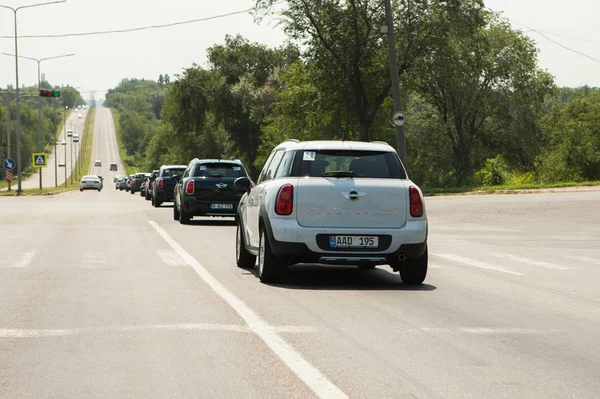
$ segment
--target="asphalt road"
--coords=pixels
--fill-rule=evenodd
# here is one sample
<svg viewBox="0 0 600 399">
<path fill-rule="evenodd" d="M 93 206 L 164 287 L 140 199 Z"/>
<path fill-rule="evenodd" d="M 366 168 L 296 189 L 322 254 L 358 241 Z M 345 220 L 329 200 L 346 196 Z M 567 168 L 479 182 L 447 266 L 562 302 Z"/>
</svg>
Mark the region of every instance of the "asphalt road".
<svg viewBox="0 0 600 399">
<path fill-rule="evenodd" d="M 73 143 L 71 138 L 66 136 L 66 130 L 63 129 L 57 142 L 60 143 L 66 139 L 67 145 L 56 145 L 58 156 L 55 162 L 54 146 L 48 157 L 47 164 L 48 168 L 41 168 L 43 188 L 49 188 L 62 185 L 65 181 L 65 168 L 68 179 L 71 174 L 72 165 L 76 167 L 79 153 L 79 146 L 83 139 L 83 129 L 87 116 L 88 110 L 84 109 L 80 110 L 75 110 L 70 113 L 66 121 L 66 129 L 72 129 L 75 134 L 79 134 L 80 138 L 80 143 Z M 22 188 L 25 189 L 39 188 L 39 170 L 27 178 L 22 180 Z M 17 183 L 16 176 L 14 176 L 13 182 L 13 186 L 16 190 Z M 57 166 L 59 162 L 66 162 L 66 167 L 61 167 Z M 23 166 L 30 163 L 31 159 L 25 159 Z M 78 114 L 82 114 L 82 118 L 78 118 Z"/>
<path fill-rule="evenodd" d="M 235 224 L 226 220 L 200 219 L 185 227 L 172 219 L 172 207 L 153 208 L 141 197 L 116 190 L 107 177 L 104 191 L 72 192 L 57 196 L 0 198 L 0 322 L 0 397 L 229 397 L 264 398 L 351 397 L 362 398 L 597 398 L 600 386 L 600 192 L 428 198 L 426 203 L 430 217 L 430 270 L 425 286 L 409 289 L 387 266 L 368 271 L 345 267 L 295 266 L 281 285 L 261 285 L 254 271 L 245 271 L 235 267 Z M 109 177 L 108 164 L 118 156 L 108 111 L 97 110 L 95 156 L 104 162 L 100 173 Z"/>
</svg>

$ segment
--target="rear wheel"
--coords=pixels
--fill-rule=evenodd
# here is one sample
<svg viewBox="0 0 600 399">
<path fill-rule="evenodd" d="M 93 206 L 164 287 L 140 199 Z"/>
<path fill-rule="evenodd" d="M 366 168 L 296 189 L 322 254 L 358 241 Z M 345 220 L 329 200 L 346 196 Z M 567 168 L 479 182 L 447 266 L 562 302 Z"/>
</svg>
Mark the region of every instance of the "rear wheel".
<svg viewBox="0 0 600 399">
<path fill-rule="evenodd" d="M 175 220 L 179 220 L 180 214 L 176 204 L 174 202 L 173 209 L 173 219 Z"/>
<path fill-rule="evenodd" d="M 256 263 L 256 256 L 248 252 L 246 248 L 244 236 L 242 226 L 240 221 L 238 219 L 237 223 L 236 240 L 236 262 L 238 267 L 245 269 L 249 269 L 254 267 Z"/>
<path fill-rule="evenodd" d="M 182 207 L 179 210 L 179 220 L 180 224 L 189 224 L 191 217 Z"/>
<path fill-rule="evenodd" d="M 162 203 L 159 201 L 153 199 L 152 202 L 153 206 L 159 208 L 157 207 L 161 207 Z"/>
<path fill-rule="evenodd" d="M 134 194 L 135 193 L 134 190 L 130 190 L 130 194 Z"/>
<path fill-rule="evenodd" d="M 282 270 L 283 266 L 282 261 L 272 253 L 268 239 L 265 232 L 264 228 L 261 228 L 260 232 L 259 255 L 259 277 L 261 282 L 266 283 L 275 283 L 281 280 L 283 276 Z"/>
<path fill-rule="evenodd" d="M 426 246 L 424 254 L 420 257 L 415 259 L 409 260 L 400 269 L 400 275 L 404 283 L 410 285 L 420 285 L 425 279 L 427 274 L 428 262 L 428 251 Z"/>
<path fill-rule="evenodd" d="M 80 189 L 80 192 L 84 191 L 82 190 L 84 189 Z"/>
</svg>

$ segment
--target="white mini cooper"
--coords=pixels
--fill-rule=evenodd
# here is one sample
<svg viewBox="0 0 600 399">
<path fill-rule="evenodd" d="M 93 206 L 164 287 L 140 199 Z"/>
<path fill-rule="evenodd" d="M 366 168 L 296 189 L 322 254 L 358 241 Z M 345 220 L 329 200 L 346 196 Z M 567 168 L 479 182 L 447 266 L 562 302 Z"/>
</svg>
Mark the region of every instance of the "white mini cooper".
<svg viewBox="0 0 600 399">
<path fill-rule="evenodd" d="M 269 156 L 255 185 L 246 177 L 237 178 L 234 185 L 247 190 L 239 204 L 237 215 L 236 252 L 237 265 L 242 268 L 254 268 L 258 255 L 259 277 L 263 283 L 280 281 L 288 265 L 300 263 L 312 263 L 342 265 L 356 265 L 367 269 L 386 263 L 399 273 L 405 284 L 421 284 L 426 277 L 428 260 L 427 247 L 428 227 L 422 192 L 408 177 L 396 151 L 386 143 L 378 142 L 326 141 L 301 142 L 289 139 L 276 147 Z"/>
</svg>

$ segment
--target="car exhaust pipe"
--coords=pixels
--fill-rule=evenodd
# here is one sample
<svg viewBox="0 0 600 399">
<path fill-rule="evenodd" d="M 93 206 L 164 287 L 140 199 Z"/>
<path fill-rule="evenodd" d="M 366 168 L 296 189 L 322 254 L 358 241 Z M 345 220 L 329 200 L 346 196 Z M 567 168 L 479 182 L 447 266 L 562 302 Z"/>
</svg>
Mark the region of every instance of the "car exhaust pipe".
<svg viewBox="0 0 600 399">
<path fill-rule="evenodd" d="M 399 262 L 400 261 L 403 262 L 407 260 L 407 256 L 406 253 L 402 253 L 404 252 L 400 253 L 399 253 L 397 258 Z"/>
</svg>

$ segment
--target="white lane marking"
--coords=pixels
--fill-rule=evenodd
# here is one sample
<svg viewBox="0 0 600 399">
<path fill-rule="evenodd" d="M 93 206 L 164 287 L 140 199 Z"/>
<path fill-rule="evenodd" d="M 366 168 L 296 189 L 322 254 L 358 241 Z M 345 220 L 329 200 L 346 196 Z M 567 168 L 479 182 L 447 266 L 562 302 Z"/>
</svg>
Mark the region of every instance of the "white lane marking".
<svg viewBox="0 0 600 399">
<path fill-rule="evenodd" d="M 202 323 L 191 323 L 187 324 L 171 324 L 141 325 L 102 327 L 76 328 L 70 329 L 28 329 L 18 328 L 14 329 L 4 328 L 0 328 L 0 338 L 29 338 L 52 337 L 68 336 L 80 334 L 115 332 L 132 332 L 155 331 L 181 331 L 185 330 L 204 331 L 224 331 L 244 333 L 252 333 L 251 329 L 245 325 Z M 318 331 L 317 327 L 303 326 L 279 326 L 274 328 L 277 332 L 296 333 L 309 333 Z"/>
<path fill-rule="evenodd" d="M 317 369 L 309 363 L 280 336 L 274 328 L 270 326 L 264 321 L 240 299 L 228 290 L 205 269 L 197 260 L 186 251 L 174 240 L 154 221 L 148 221 L 161 236 L 197 273 L 212 289 L 236 311 L 254 333 L 263 340 L 268 347 L 318 396 L 322 398 L 347 398 L 346 394 L 330 381 Z"/>
<path fill-rule="evenodd" d="M 468 258 L 453 254 L 436 254 L 433 256 L 437 256 L 447 260 L 483 269 L 492 270 L 514 275 L 520 276 L 524 276 L 525 274 L 517 272 L 507 269 L 489 264 L 485 262 L 480 261 Z"/>
<path fill-rule="evenodd" d="M 593 258 L 585 256 L 570 256 L 569 258 L 583 262 L 593 264 L 600 265 L 600 259 Z"/>
<path fill-rule="evenodd" d="M 164 263 L 168 266 L 181 267 L 181 266 L 186 267 L 189 265 L 174 251 L 172 250 L 162 250 L 157 252 L 158 255 Z"/>
<path fill-rule="evenodd" d="M 548 262 L 531 259 L 511 254 L 497 254 L 494 256 L 510 259 L 514 261 L 536 266 L 544 267 L 545 268 L 555 270 L 574 270 L 571 268 L 565 267 L 553 264 Z"/>
<path fill-rule="evenodd" d="M 410 332 L 417 332 L 440 333 L 457 332 L 478 335 L 540 335 L 560 332 L 560 330 L 550 329 L 552 330 L 542 330 L 511 327 L 467 327 L 446 328 L 434 327 L 423 327 L 419 328 L 411 329 Z"/>
<path fill-rule="evenodd" d="M 32 261 L 36 254 L 36 252 L 24 252 L 12 265 L 12 267 L 19 268 L 27 267 Z"/>
<path fill-rule="evenodd" d="M 106 263 L 107 259 L 107 254 L 102 252 L 85 252 L 83 255 L 82 262 L 85 268 L 86 267 L 95 267 L 99 265 L 103 265 Z"/>
</svg>

